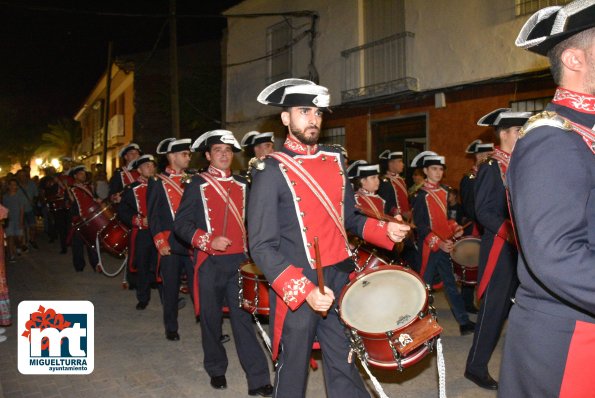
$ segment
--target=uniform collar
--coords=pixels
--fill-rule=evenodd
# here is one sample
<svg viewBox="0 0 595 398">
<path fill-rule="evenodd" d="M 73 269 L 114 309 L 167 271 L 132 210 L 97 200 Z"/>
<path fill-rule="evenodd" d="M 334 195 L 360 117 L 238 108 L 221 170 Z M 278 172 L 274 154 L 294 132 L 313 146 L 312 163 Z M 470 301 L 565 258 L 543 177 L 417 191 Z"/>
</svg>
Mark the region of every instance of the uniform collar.
<svg viewBox="0 0 595 398">
<path fill-rule="evenodd" d="M 595 114 L 595 97 L 590 95 L 576 92 L 572 91 L 559 87 L 556 92 L 552 101 L 552 103 L 570 108 L 582 113 Z"/>
<path fill-rule="evenodd" d="M 183 171 L 181 171 L 179 172 L 172 168 L 171 168 L 170 165 L 166 166 L 165 171 L 169 176 L 181 176 L 183 173 Z"/>
<path fill-rule="evenodd" d="M 137 181 L 141 183 L 142 184 L 146 184 L 148 181 L 148 179 L 140 175 L 139 175 L 137 179 Z"/>
<path fill-rule="evenodd" d="M 375 193 L 369 191 L 359 187 L 358 192 L 359 193 L 366 196 L 375 196 Z"/>
<path fill-rule="evenodd" d="M 306 145 L 294 139 L 290 136 L 287 136 L 286 141 L 285 139 L 284 147 L 295 153 L 302 155 L 310 155 L 316 153 L 318 150 L 318 144 L 312 145 Z"/>
<path fill-rule="evenodd" d="M 222 170 L 218 169 L 211 165 L 209 165 L 208 169 L 208 173 L 218 178 L 226 178 L 231 176 L 231 171 L 230 169 L 226 170 Z"/>
<path fill-rule="evenodd" d="M 423 187 L 431 190 L 436 190 L 441 188 L 441 187 L 440 183 L 435 184 L 427 180 L 425 180 L 423 184 Z"/>
</svg>

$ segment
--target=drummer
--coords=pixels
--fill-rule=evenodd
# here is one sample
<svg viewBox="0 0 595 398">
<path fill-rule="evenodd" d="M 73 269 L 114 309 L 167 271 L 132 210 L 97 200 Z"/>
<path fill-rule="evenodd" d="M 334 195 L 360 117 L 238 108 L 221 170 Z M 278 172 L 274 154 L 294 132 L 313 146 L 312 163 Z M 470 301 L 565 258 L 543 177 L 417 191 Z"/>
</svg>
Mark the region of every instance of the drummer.
<svg viewBox="0 0 595 398">
<path fill-rule="evenodd" d="M 119 203 L 121 199 L 121 194 L 125 186 L 130 184 L 137 180 L 139 175 L 137 171 L 129 168 L 132 162 L 141 156 L 142 152 L 138 144 L 134 143 L 130 143 L 123 147 L 118 154 L 122 162 L 122 166 L 114 171 L 109 182 L 109 198 L 112 203 Z"/>
<path fill-rule="evenodd" d="M 128 265 L 130 273 L 136 273 L 136 295 L 138 302 L 136 306 L 136 310 L 145 310 L 150 300 L 151 283 L 155 282 L 155 271 L 157 260 L 157 252 L 149 228 L 147 204 L 147 190 L 148 182 L 155 174 L 156 161 L 153 155 L 145 154 L 132 162 L 130 169 L 138 172 L 139 176 L 136 181 L 124 188 L 118 208 L 118 217 L 132 230 L 129 239 Z"/>
<path fill-rule="evenodd" d="M 70 209 L 70 213 L 72 217 L 72 237 L 71 239 L 73 264 L 76 272 L 83 272 L 85 265 L 84 251 L 86 246 L 87 255 L 89 262 L 94 270 L 98 271 L 99 260 L 96 250 L 84 241 L 79 230 L 77 230 L 75 226 L 80 223 L 86 221 L 82 218 L 84 209 L 88 209 L 91 204 L 98 203 L 98 199 L 86 183 L 87 177 L 87 171 L 83 165 L 81 165 L 70 168 L 69 175 L 73 182 L 72 186 L 69 189 L 73 203 Z"/>
<path fill-rule="evenodd" d="M 245 221 L 245 208 L 248 187 L 245 178 L 230 173 L 234 152 L 241 152 L 241 147 L 230 130 L 214 130 L 203 134 L 191 146 L 192 150 L 204 153 L 209 163 L 208 170 L 193 177 L 184 192 L 174 224 L 176 234 L 194 249 L 196 260 L 194 276 L 194 289 L 198 289 L 198 299 L 194 306 L 200 305 L 200 321 L 204 359 L 204 368 L 211 378 L 210 385 L 215 389 L 227 389 L 227 381 L 225 376 L 228 365 L 227 355 L 221 340 L 222 307 L 225 300 L 229 306 L 229 314 L 238 357 L 247 378 L 249 395 L 271 396 L 273 391 L 267 360 L 255 332 L 250 314 L 239 307 L 238 268 L 246 258 L 247 240 Z"/>
<path fill-rule="evenodd" d="M 181 277 L 185 272 L 192 294 L 193 265 L 190 255 L 190 247 L 174 234 L 174 223 L 186 184 L 189 180 L 186 170 L 191 160 L 190 147 L 192 139 L 183 139 L 169 138 L 160 142 L 156 150 L 158 154 L 165 155 L 167 164 L 163 171 L 150 180 L 148 184 L 148 205 L 149 225 L 152 235 L 153 242 L 158 252 L 158 263 L 157 276 L 162 283 L 163 317 L 166 340 L 177 341 L 181 338 L 178 331 L 178 312 L 180 300 L 179 296 L 181 281 Z"/>
<path fill-rule="evenodd" d="M 518 138 L 520 129 L 532 115 L 530 112 L 513 112 L 507 108 L 501 108 L 493 111 L 484 116 L 476 123 L 480 126 L 489 126 L 493 128 L 496 137 L 500 143 L 487 160 L 480 165 L 475 184 L 475 208 L 477 220 L 483 226 L 478 274 L 477 298 L 482 300 L 477 320 L 478 325 L 468 357 L 464 376 L 482 388 L 494 390 L 498 388 L 498 383 L 488 374 L 488 363 L 499 339 L 500 334 L 511 307 L 515 292 L 519 282 L 516 275 L 517 251 L 507 203 L 504 176 L 508 167 L 510 156 Z"/>
<path fill-rule="evenodd" d="M 433 284 L 438 280 L 442 280 L 451 309 L 459 327 L 461 335 L 467 335 L 473 332 L 475 325 L 469 318 L 461 295 L 458 290 L 452 269 L 450 256 L 453 246 L 453 239 L 462 236 L 464 229 L 454 221 L 447 218 L 447 203 L 448 187 L 440 183 L 444 174 L 445 164 L 445 158 L 427 150 L 414 158 L 413 167 L 422 167 L 427 179 L 419 190 L 413 205 L 414 222 L 417 227 L 418 237 L 418 246 L 422 248 L 422 258 L 420 274 L 426 283 Z"/>
<path fill-rule="evenodd" d="M 366 164 L 360 163 L 356 165 L 353 181 L 354 186 L 356 190 L 355 195 L 356 206 L 364 211 L 365 214 L 374 214 L 378 220 L 384 217 L 386 201 L 376 194 L 376 193 L 380 184 L 379 176 L 380 172 L 379 165 L 375 164 Z"/>
</svg>

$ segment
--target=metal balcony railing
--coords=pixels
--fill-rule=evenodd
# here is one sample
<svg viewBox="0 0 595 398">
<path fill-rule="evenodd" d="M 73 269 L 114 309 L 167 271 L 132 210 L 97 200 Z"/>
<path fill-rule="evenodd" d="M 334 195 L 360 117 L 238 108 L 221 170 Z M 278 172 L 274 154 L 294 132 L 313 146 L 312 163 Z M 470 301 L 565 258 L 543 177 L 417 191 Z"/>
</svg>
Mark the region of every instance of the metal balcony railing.
<svg viewBox="0 0 595 398">
<path fill-rule="evenodd" d="M 341 54 L 343 58 L 343 76 L 342 99 L 343 103 L 375 98 L 411 90 L 415 91 L 419 88 L 417 78 L 411 76 L 411 66 L 414 34 L 410 32 L 401 32 L 376 41 L 343 51 Z"/>
</svg>

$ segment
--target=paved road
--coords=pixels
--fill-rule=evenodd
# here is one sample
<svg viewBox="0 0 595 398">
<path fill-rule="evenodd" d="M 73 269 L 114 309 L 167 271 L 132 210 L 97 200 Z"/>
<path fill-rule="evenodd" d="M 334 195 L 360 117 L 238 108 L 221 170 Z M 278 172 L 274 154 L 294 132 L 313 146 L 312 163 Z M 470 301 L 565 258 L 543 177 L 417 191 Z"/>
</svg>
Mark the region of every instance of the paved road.
<svg viewBox="0 0 595 398">
<path fill-rule="evenodd" d="M 14 320 L 13 326 L 7 329 L 8 340 L 0 345 L 0 397 L 41 397 L 45 398 L 60 397 L 207 397 L 226 398 L 247 396 L 247 385 L 236 355 L 233 341 L 226 344 L 230 361 L 227 376 L 229 388 L 223 391 L 214 391 L 209 385 L 209 378 L 203 367 L 199 325 L 195 323 L 191 305 L 180 311 L 180 341 L 172 342 L 165 339 L 161 318 L 161 308 L 156 294 L 145 311 L 135 311 L 136 300 L 132 291 L 121 289 L 122 276 L 111 278 L 95 273 L 88 267 L 81 273 L 74 273 L 70 255 L 59 255 L 57 246 L 44 243 L 41 238 L 40 250 L 24 255 L 15 264 L 8 264 L 8 276 Z M 85 376 L 20 375 L 17 368 L 17 340 L 16 321 L 17 305 L 21 300 L 89 300 L 95 305 L 95 371 Z M 463 378 L 465 359 L 472 340 L 471 336 L 459 336 L 458 327 L 451 314 L 443 294 L 439 292 L 436 297 L 439 320 L 444 329 L 442 337 L 446 365 L 448 397 L 496 397 L 494 392 L 482 390 Z M 436 355 L 432 355 L 401 373 L 372 369 L 389 397 L 437 397 Z M 308 397 L 324 397 L 323 373 L 321 369 L 309 372 Z M 501 350 L 500 344 L 490 366 L 491 374 L 497 379 Z M 116 259 L 107 259 L 106 263 L 112 270 L 117 267 Z M 231 334 L 229 320 L 224 320 L 224 332 Z"/>
</svg>

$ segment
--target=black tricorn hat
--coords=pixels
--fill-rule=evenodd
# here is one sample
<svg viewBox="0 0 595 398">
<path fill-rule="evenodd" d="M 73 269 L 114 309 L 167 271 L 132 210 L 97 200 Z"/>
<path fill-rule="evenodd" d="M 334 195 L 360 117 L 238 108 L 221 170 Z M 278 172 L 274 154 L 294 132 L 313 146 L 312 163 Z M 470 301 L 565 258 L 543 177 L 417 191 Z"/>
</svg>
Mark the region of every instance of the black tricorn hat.
<svg viewBox="0 0 595 398">
<path fill-rule="evenodd" d="M 250 147 L 255 146 L 262 143 L 269 142 L 274 143 L 274 132 L 265 132 L 261 133 L 257 131 L 251 131 L 246 133 L 242 139 L 240 143 L 242 147 Z"/>
<path fill-rule="evenodd" d="M 468 145 L 465 151 L 465 153 L 470 154 L 474 154 L 494 151 L 494 144 L 492 143 L 483 143 L 480 139 L 476 139 Z"/>
<path fill-rule="evenodd" d="M 148 162 L 152 162 L 156 165 L 156 161 L 153 155 L 149 154 L 146 154 L 141 156 L 132 162 L 130 169 L 136 169 L 143 164 Z"/>
<path fill-rule="evenodd" d="M 489 126 L 497 128 L 509 128 L 515 126 L 523 126 L 532 115 L 532 112 L 514 112 L 509 108 L 499 108 L 481 117 L 476 124 L 479 126 Z"/>
<path fill-rule="evenodd" d="M 515 42 L 515 45 L 541 55 L 547 56 L 548 51 L 564 40 L 580 32 L 590 28 L 595 27 L 595 0 L 576 0 L 563 7 L 559 6 L 547 7 L 538 11 L 530 17 L 522 28 Z"/>
<path fill-rule="evenodd" d="M 267 105 L 282 107 L 296 107 L 301 106 L 316 107 L 324 111 L 329 110 L 330 102 L 330 95 L 327 88 L 305 79 L 290 78 L 281 80 L 270 85 L 263 89 L 257 98 L 258 102 Z"/>
<path fill-rule="evenodd" d="M 205 133 L 198 137 L 191 146 L 190 149 L 193 152 L 205 152 L 209 150 L 212 145 L 219 144 L 225 144 L 230 145 L 233 152 L 240 152 L 242 149 L 240 145 L 235 138 L 231 131 L 220 129 L 212 130 Z"/>
</svg>

